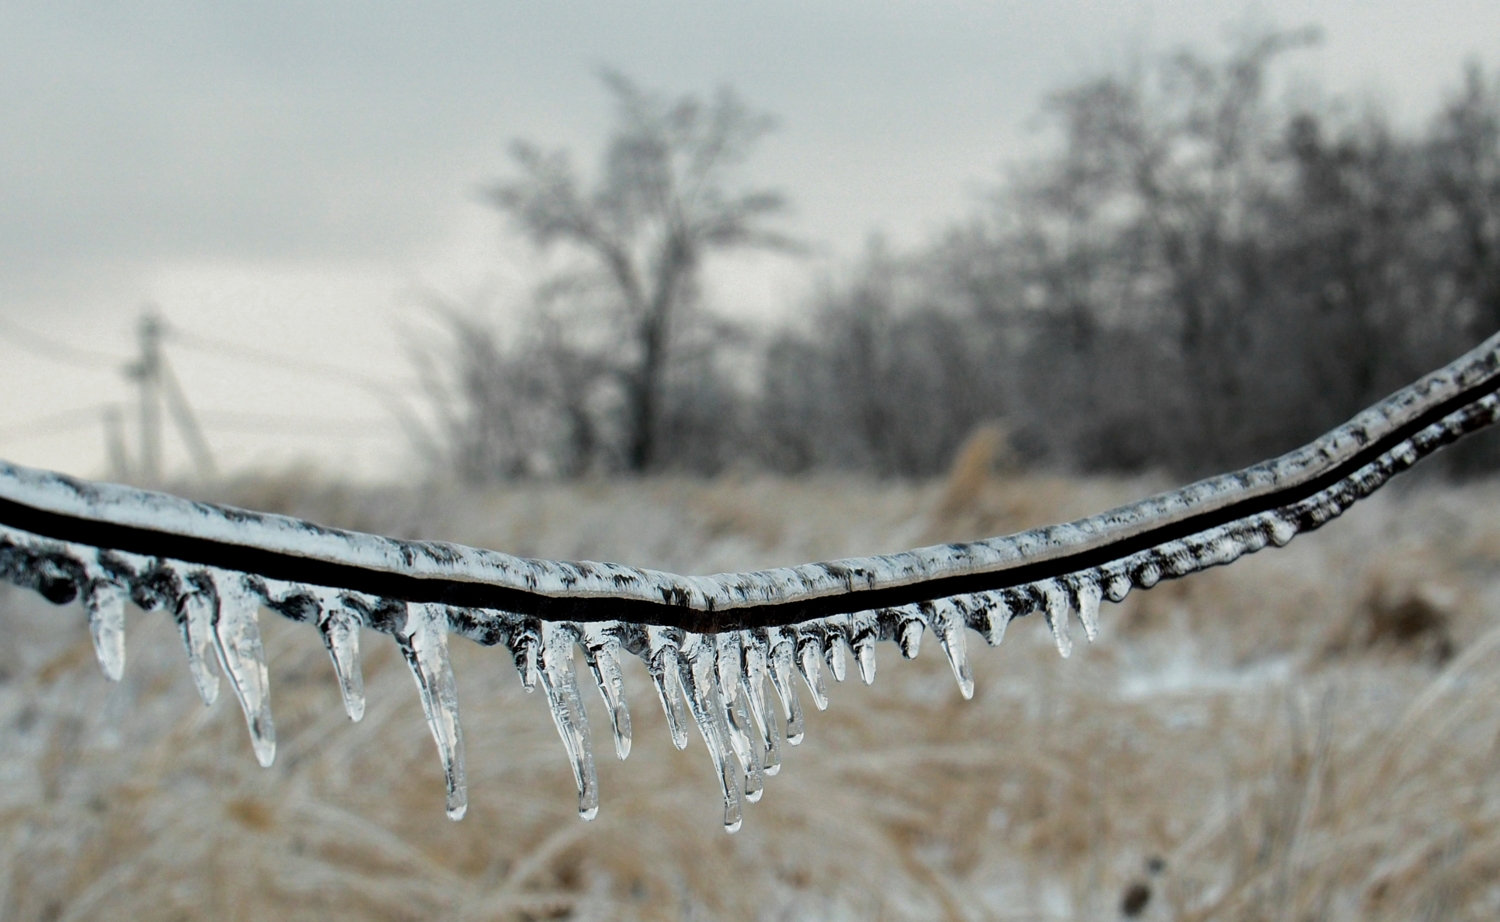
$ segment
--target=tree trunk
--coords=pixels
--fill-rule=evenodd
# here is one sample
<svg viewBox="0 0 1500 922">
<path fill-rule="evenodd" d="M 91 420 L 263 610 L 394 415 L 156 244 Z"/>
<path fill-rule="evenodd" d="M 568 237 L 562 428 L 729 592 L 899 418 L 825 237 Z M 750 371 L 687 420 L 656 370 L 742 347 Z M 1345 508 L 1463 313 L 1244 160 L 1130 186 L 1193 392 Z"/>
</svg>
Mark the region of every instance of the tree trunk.
<svg viewBox="0 0 1500 922">
<path fill-rule="evenodd" d="M 687 241 L 675 233 L 666 244 L 658 267 L 655 290 L 639 327 L 640 365 L 631 386 L 632 424 L 627 463 L 631 472 L 639 474 L 651 472 L 658 464 L 657 437 L 665 377 L 669 356 L 670 319 L 681 293 L 682 282 L 690 273 L 693 266 L 693 252 Z"/>
</svg>

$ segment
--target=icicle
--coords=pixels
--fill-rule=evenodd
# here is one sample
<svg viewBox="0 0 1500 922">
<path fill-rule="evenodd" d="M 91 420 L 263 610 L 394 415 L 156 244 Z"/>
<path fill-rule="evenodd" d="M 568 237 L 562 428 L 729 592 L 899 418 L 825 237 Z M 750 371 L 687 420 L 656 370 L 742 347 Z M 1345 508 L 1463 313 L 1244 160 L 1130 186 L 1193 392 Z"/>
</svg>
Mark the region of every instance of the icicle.
<svg viewBox="0 0 1500 922">
<path fill-rule="evenodd" d="M 1084 628 L 1087 639 L 1091 644 L 1098 638 L 1098 616 L 1102 595 L 1098 582 L 1083 577 L 1077 584 L 1075 594 L 1080 621 Z"/>
<path fill-rule="evenodd" d="M 624 693 L 624 683 L 619 661 L 620 643 L 603 624 L 591 623 L 582 626 L 587 652 L 587 661 L 596 684 L 610 713 L 612 734 L 618 760 L 625 760 L 631 751 L 632 739 L 631 721 Z"/>
<path fill-rule="evenodd" d="M 125 589 L 117 583 L 100 575 L 88 580 L 84 593 L 84 604 L 88 617 L 90 633 L 97 659 L 106 678 L 118 682 L 122 677 L 126 653 L 125 642 Z"/>
<path fill-rule="evenodd" d="M 1171 576 L 1182 576 L 1192 572 L 1197 568 L 1197 557 L 1183 540 L 1173 540 L 1158 546 L 1155 550 L 1157 559 L 1164 573 Z"/>
<path fill-rule="evenodd" d="M 786 721 L 786 739 L 789 744 L 795 746 L 800 744 L 804 737 L 804 718 L 794 679 L 793 650 L 793 641 L 777 627 L 768 630 L 770 651 L 770 673 L 773 686 L 782 704 L 783 715 Z"/>
<path fill-rule="evenodd" d="M 702 644 L 714 653 L 714 673 L 729 732 L 729 741 L 745 773 L 744 796 L 752 804 L 759 800 L 764 781 L 760 772 L 761 749 L 750 743 L 750 712 L 739 694 L 739 685 L 744 684 L 744 652 L 739 645 L 739 631 L 726 631 L 703 637 Z"/>
<path fill-rule="evenodd" d="M 1279 547 L 1283 547 L 1291 541 L 1298 531 L 1297 523 L 1278 511 L 1267 513 L 1269 537 L 1272 543 Z"/>
<path fill-rule="evenodd" d="M 1132 587 L 1132 583 L 1127 575 L 1117 572 L 1109 575 L 1106 581 L 1105 595 L 1111 602 L 1120 603 L 1125 599 Z"/>
<path fill-rule="evenodd" d="M 971 699 L 975 690 L 971 669 L 966 656 L 965 624 L 961 615 L 951 600 L 942 599 L 931 602 L 933 629 L 950 664 L 962 696 L 966 699 Z"/>
<path fill-rule="evenodd" d="M 365 709 L 364 686 L 359 652 L 360 624 L 359 616 L 333 594 L 324 598 L 318 622 L 318 628 L 335 670 L 344 706 L 351 720 L 357 722 L 362 719 Z"/>
<path fill-rule="evenodd" d="M 898 642 L 904 658 L 910 660 L 915 658 L 919 655 L 924 627 L 923 621 L 915 617 L 909 617 L 901 622 L 898 631 Z"/>
<path fill-rule="evenodd" d="M 843 631 L 833 626 L 829 631 L 827 637 L 827 645 L 825 649 L 825 659 L 836 681 L 841 683 L 845 680 L 847 671 L 846 654 L 846 639 Z"/>
<path fill-rule="evenodd" d="M 1148 589 L 1152 587 L 1160 580 L 1161 572 L 1156 563 L 1148 561 L 1137 569 L 1135 576 L 1135 581 L 1141 588 Z"/>
<path fill-rule="evenodd" d="M 742 653 L 739 637 L 736 632 L 724 632 L 712 635 L 715 652 L 715 662 L 718 684 L 727 703 L 735 699 L 739 684 L 739 676 L 743 668 Z"/>
<path fill-rule="evenodd" d="M 764 755 L 760 733 L 753 725 L 744 696 L 739 695 L 732 701 L 724 700 L 721 694 L 729 737 L 743 770 L 745 799 L 752 804 L 758 802 L 762 796 L 764 784 L 764 774 L 762 766 Z"/>
<path fill-rule="evenodd" d="M 1012 613 L 1004 595 L 999 592 L 982 593 L 978 600 L 984 611 L 984 628 L 983 632 L 987 645 L 994 647 L 1002 644 Z"/>
<path fill-rule="evenodd" d="M 446 789 L 446 813 L 452 820 L 460 820 L 466 812 L 467 800 L 463 738 L 459 721 L 456 682 L 449 657 L 447 639 L 448 627 L 445 607 L 437 604 L 408 603 L 405 624 L 394 634 L 419 690 L 422 707 L 438 749 L 445 775 Z"/>
<path fill-rule="evenodd" d="M 1192 540 L 1191 555 L 1197 565 L 1194 569 L 1231 563 L 1243 553 L 1242 543 L 1233 535 L 1227 525 L 1209 530 Z"/>
<path fill-rule="evenodd" d="M 257 759 L 262 766 L 269 767 L 275 756 L 275 733 L 269 700 L 269 679 L 258 622 L 260 601 L 246 585 L 243 574 L 214 570 L 213 581 L 218 603 L 213 620 L 215 647 L 223 672 L 229 679 L 243 710 Z"/>
<path fill-rule="evenodd" d="M 219 677 L 211 665 L 214 655 L 214 623 L 217 607 L 212 586 L 191 587 L 179 598 L 175 614 L 180 634 L 187 651 L 190 674 L 205 706 L 212 705 L 217 699 L 219 688 Z"/>
<path fill-rule="evenodd" d="M 1064 590 L 1054 579 L 1046 579 L 1037 584 L 1043 598 L 1045 618 L 1050 628 L 1060 655 L 1065 658 L 1070 656 L 1072 649 L 1072 640 L 1069 633 L 1070 603 Z"/>
<path fill-rule="evenodd" d="M 648 652 L 647 666 L 664 710 L 674 746 L 680 750 L 685 750 L 688 742 L 685 711 L 679 692 L 679 642 L 669 629 L 653 626 L 647 626 Z"/>
<path fill-rule="evenodd" d="M 534 628 L 528 625 L 512 635 L 509 644 L 523 689 L 529 694 L 535 691 L 539 678 L 538 652 L 541 641 Z"/>
<path fill-rule="evenodd" d="M 751 713 L 760 731 L 764 750 L 763 771 L 766 776 L 773 776 L 780 771 L 780 748 L 781 726 L 768 707 L 764 688 L 768 677 L 768 650 L 764 639 L 752 632 L 743 632 L 742 637 L 745 667 L 742 690 L 748 699 Z"/>
<path fill-rule="evenodd" d="M 873 634 L 863 636 L 856 642 L 855 649 L 856 662 L 862 682 L 869 687 L 875 679 L 877 666 L 875 645 L 877 640 Z"/>
<path fill-rule="evenodd" d="M 857 669 L 862 682 L 867 686 L 873 683 L 876 672 L 876 660 L 875 645 L 879 638 L 880 630 L 880 617 L 875 611 L 862 611 L 849 616 L 849 635 L 852 640 L 852 647 Z"/>
<path fill-rule="evenodd" d="M 586 714 L 578 688 L 573 661 L 574 636 L 565 628 L 556 622 L 543 622 L 541 680 L 549 702 L 552 717 L 569 757 L 579 795 L 579 815 L 586 821 L 594 819 L 598 812 L 599 804 L 596 772 Z"/>
<path fill-rule="evenodd" d="M 823 657 L 821 642 L 816 635 L 808 633 L 802 635 L 798 644 L 798 663 L 805 682 L 811 693 L 816 707 L 820 710 L 825 710 L 828 705 L 826 690 L 821 671 L 821 661 Z"/>
<path fill-rule="evenodd" d="M 724 715 L 723 701 L 718 694 L 714 674 L 714 652 L 712 646 L 700 635 L 688 634 L 682 651 L 685 657 L 680 663 L 679 675 L 691 710 L 718 773 L 724 798 L 724 827 L 730 833 L 737 832 L 742 823 L 742 791 Z"/>
<path fill-rule="evenodd" d="M 1237 539 L 1246 553 L 1256 552 L 1264 548 L 1270 540 L 1264 529 L 1252 520 L 1248 523 L 1241 523 L 1238 530 Z"/>
</svg>

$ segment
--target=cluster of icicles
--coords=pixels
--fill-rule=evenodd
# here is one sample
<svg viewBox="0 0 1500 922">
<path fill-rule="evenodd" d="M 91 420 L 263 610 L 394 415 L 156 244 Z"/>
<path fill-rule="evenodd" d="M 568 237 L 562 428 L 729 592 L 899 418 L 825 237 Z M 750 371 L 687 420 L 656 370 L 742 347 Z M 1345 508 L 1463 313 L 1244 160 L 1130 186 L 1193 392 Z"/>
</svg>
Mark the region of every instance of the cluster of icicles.
<svg viewBox="0 0 1500 922">
<path fill-rule="evenodd" d="M 632 741 L 621 666 L 626 653 L 643 659 L 679 749 L 687 745 L 691 720 L 706 743 L 723 790 L 725 827 L 738 829 L 744 801 L 758 801 L 767 778 L 779 771 L 781 745 L 799 743 L 804 733 L 797 674 L 819 709 L 826 707 L 823 667 L 843 681 L 851 659 L 866 684 L 875 678 L 877 642 L 893 641 L 911 658 L 930 629 L 967 698 L 974 692 L 964 644 L 970 629 L 997 646 L 1012 619 L 1041 611 L 1064 657 L 1070 652 L 1074 617 L 1093 640 L 1101 601 L 1221 564 L 1322 525 L 1426 455 L 1500 419 L 1500 341 L 1499 334 L 1462 358 L 1416 382 L 1308 446 L 1246 470 L 1207 480 L 1088 519 L 987 541 L 755 573 L 688 578 L 616 565 L 521 559 L 491 552 L 323 529 L 310 523 L 205 505 L 116 485 L 94 484 L 0 463 L 0 513 L 16 525 L 0 525 L 0 577 L 60 604 L 82 597 L 99 662 L 108 678 L 119 679 L 125 663 L 125 602 L 174 615 L 197 689 L 208 704 L 216 700 L 222 672 L 242 706 L 258 761 L 269 766 L 276 748 L 258 616 L 262 606 L 318 628 L 333 662 L 349 717 L 358 721 L 365 711 L 358 644 L 363 627 L 393 636 L 413 675 L 446 774 L 448 814 L 457 820 L 466 810 L 463 747 L 448 635 L 509 648 L 526 689 L 542 688 L 571 763 L 585 820 L 598 810 L 597 779 L 576 659 L 578 649 L 607 707 L 616 753 L 625 759 Z M 587 619 L 628 613 L 703 628 L 761 626 L 707 633 L 624 620 L 551 621 L 524 614 L 382 597 L 373 592 L 521 607 Z M 909 604 L 785 623 L 807 615 L 845 611 L 879 600 Z M 371 593 L 308 584 L 324 578 L 370 589 Z M 295 582 L 247 573 L 258 564 Z M 135 548 L 131 553 L 61 539 Z M 220 565 L 176 561 L 175 553 Z"/>
<path fill-rule="evenodd" d="M 332 659 L 348 716 L 358 722 L 365 710 L 359 651 L 361 626 L 393 635 L 411 671 L 446 774 L 448 816 L 458 820 L 467 811 L 463 745 L 448 639 L 450 631 L 509 648 L 526 690 L 543 689 L 578 783 L 580 816 L 591 820 L 598 811 L 597 779 L 574 653 L 578 647 L 608 710 L 616 755 L 623 760 L 631 750 L 631 725 L 620 664 L 626 652 L 644 660 L 678 749 L 688 746 L 690 717 L 708 748 L 724 795 L 724 826 L 733 833 L 741 825 L 743 801 L 758 802 L 767 777 L 779 772 L 781 744 L 800 744 L 804 731 L 797 673 L 819 709 L 827 707 L 823 666 L 842 682 L 851 660 L 866 685 L 876 677 L 876 642 L 894 640 L 906 658 L 916 657 L 925 631 L 932 630 L 965 698 L 973 696 L 973 681 L 965 648 L 966 628 L 979 632 L 991 646 L 1000 644 L 1010 619 L 1042 611 L 1063 657 L 1071 652 L 1070 622 L 1076 616 L 1089 640 L 1096 638 L 1101 600 L 1121 601 L 1129 590 L 1236 559 L 1267 544 L 1284 545 L 1297 533 L 1300 515 L 1336 515 L 1328 495 L 1302 508 L 1263 513 L 1077 573 L 1010 588 L 814 620 L 799 625 L 703 634 L 625 622 L 550 622 L 507 613 L 385 600 L 354 592 L 289 583 L 232 571 L 55 541 L 0 525 L 0 578 L 38 591 L 59 605 L 81 596 L 99 662 L 107 678 L 119 680 L 125 661 L 125 602 L 173 614 L 186 649 L 189 669 L 205 705 L 219 694 L 218 664 L 243 709 L 256 757 L 266 767 L 275 759 L 275 735 L 258 614 L 262 606 L 316 626 Z"/>
</svg>

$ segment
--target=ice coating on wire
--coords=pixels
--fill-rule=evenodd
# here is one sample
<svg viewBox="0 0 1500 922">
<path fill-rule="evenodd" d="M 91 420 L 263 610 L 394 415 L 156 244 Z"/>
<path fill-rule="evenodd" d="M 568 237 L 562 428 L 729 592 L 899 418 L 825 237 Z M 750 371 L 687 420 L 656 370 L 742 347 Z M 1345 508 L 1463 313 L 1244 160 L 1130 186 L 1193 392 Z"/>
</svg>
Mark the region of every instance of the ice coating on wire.
<svg viewBox="0 0 1500 922">
<path fill-rule="evenodd" d="M 690 577 L 608 563 L 537 560 L 435 542 L 407 541 L 331 529 L 287 517 L 235 510 L 117 485 L 94 483 L 0 463 L 0 522 L 40 534 L 51 530 L 99 534 L 118 549 L 232 569 L 238 566 L 275 579 L 363 591 L 381 585 L 398 591 L 371 594 L 464 605 L 486 596 L 508 604 L 468 604 L 571 622 L 637 620 L 621 611 L 640 611 L 647 621 L 710 632 L 742 625 L 766 606 L 815 609 L 817 600 L 846 614 L 879 607 L 859 604 L 861 593 L 912 587 L 919 597 L 926 583 L 949 577 L 980 576 L 1109 547 L 1150 529 L 1260 499 L 1279 509 L 1278 495 L 1309 484 L 1383 440 L 1457 398 L 1456 412 L 1473 407 L 1497 385 L 1497 338 L 1425 377 L 1305 447 L 1259 465 L 1217 477 L 1079 521 L 971 543 L 943 545 L 894 554 L 745 573 Z M 1391 470 L 1377 479 L 1409 466 L 1433 448 L 1413 444 L 1408 451 L 1385 451 Z M 1459 427 L 1488 424 L 1481 411 Z M 1292 533 L 1313 523 L 1292 523 Z M 47 528 L 28 528 L 33 519 Z"/>
<path fill-rule="evenodd" d="M 206 703 L 217 697 L 216 660 L 244 711 L 256 757 L 268 766 L 276 752 L 269 684 L 258 620 L 261 607 L 316 627 L 332 659 L 345 709 L 356 720 L 365 706 L 358 652 L 364 630 L 393 636 L 411 669 L 447 783 L 447 813 L 458 819 L 466 809 L 462 738 L 448 634 L 508 649 L 528 690 L 542 686 L 578 785 L 581 815 L 592 818 L 600 803 L 591 740 L 572 648 L 578 644 L 608 710 L 616 753 L 623 760 L 632 747 L 622 659 L 630 654 L 643 660 L 678 748 L 688 746 L 689 718 L 706 745 L 722 789 L 725 827 L 734 830 L 781 766 L 781 741 L 797 745 L 805 735 L 801 684 L 819 709 L 828 705 L 822 667 L 842 681 L 850 652 L 863 682 L 875 680 L 877 644 L 892 641 L 907 658 L 918 655 L 929 629 L 950 666 L 962 696 L 974 694 L 967 630 L 998 646 L 1012 620 L 1039 611 L 1064 656 L 1071 648 L 1074 615 L 1090 641 L 1098 635 L 1101 602 L 1119 602 L 1131 591 L 1227 562 L 1321 526 L 1429 453 L 1495 421 L 1500 412 L 1499 336 L 1309 445 L 1278 459 L 1085 519 L 986 541 L 751 573 L 689 578 L 617 565 L 528 560 L 488 551 L 341 532 L 292 519 L 211 506 L 115 485 L 95 484 L 0 463 L 0 577 L 56 602 L 82 601 L 102 670 L 117 679 L 125 666 L 125 600 L 175 617 L 195 685 Z"/>
</svg>

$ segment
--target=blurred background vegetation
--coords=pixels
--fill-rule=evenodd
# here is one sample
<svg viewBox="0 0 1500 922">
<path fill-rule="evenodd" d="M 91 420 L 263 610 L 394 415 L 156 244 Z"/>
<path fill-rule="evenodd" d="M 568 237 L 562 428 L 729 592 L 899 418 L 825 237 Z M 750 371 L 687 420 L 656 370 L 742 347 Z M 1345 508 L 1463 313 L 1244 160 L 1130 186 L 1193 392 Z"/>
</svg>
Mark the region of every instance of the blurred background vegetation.
<svg viewBox="0 0 1500 922">
<path fill-rule="evenodd" d="M 785 232 L 779 193 L 741 185 L 742 167 L 773 122 L 727 89 L 710 98 L 656 94 L 611 71 L 602 79 L 616 106 L 610 139 L 593 173 L 579 173 L 568 153 L 517 142 L 511 174 L 489 188 L 490 201 L 539 248 L 560 254 L 562 268 L 539 286 L 522 325 L 503 331 L 458 303 L 443 307 L 452 345 L 418 357 L 440 422 L 425 447 L 431 463 L 473 484 L 519 477 L 676 471 L 712 475 L 733 467 L 792 473 L 830 469 L 919 477 L 944 471 L 968 435 L 985 426 L 1003 433 L 1008 456 L 1020 463 L 1081 472 L 1163 470 L 1186 476 L 1243 465 L 1296 446 L 1500 329 L 1500 79 L 1475 64 L 1456 69 L 1449 97 L 1419 131 L 1398 131 L 1374 108 L 1337 99 L 1273 101 L 1268 90 L 1273 69 L 1319 36 L 1308 30 L 1255 32 L 1218 57 L 1183 50 L 1063 86 L 1041 108 L 1056 144 L 986 192 L 981 210 L 955 219 L 926 245 L 899 251 L 872 237 L 862 261 L 822 283 L 793 321 L 767 334 L 712 309 L 697 284 L 704 261 L 731 248 L 765 248 L 795 255 L 805 245 Z M 1451 454 L 1452 470 L 1491 470 L 1498 458 L 1493 438 Z"/>
</svg>

